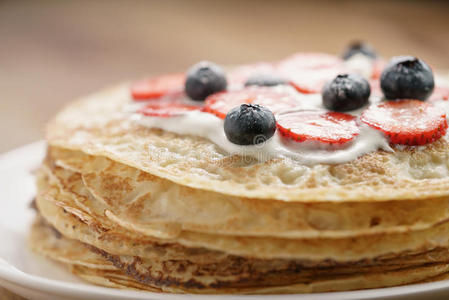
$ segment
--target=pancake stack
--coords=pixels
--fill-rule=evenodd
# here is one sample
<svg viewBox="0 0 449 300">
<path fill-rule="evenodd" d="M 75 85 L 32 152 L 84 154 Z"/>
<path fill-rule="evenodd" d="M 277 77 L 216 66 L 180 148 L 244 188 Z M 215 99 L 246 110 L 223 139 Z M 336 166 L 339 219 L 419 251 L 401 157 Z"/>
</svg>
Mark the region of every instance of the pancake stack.
<svg viewBox="0 0 449 300">
<path fill-rule="evenodd" d="M 431 144 L 417 148 L 404 146 L 394 148 L 394 152 L 376 151 L 347 163 L 334 165 L 321 164 L 310 166 L 289 159 L 281 158 L 260 162 L 252 158 L 228 154 L 206 139 L 143 127 L 132 120 L 129 113 L 128 84 L 96 94 L 69 105 L 49 124 L 47 134 L 48 148 L 46 157 L 37 174 L 38 193 L 36 199 L 38 213 L 30 235 L 30 245 L 34 250 L 68 266 L 73 273 L 90 282 L 105 286 L 177 293 L 237 293 L 242 294 L 324 292 L 383 287 L 443 279 L 449 274 L 449 143 L 445 137 Z"/>
</svg>

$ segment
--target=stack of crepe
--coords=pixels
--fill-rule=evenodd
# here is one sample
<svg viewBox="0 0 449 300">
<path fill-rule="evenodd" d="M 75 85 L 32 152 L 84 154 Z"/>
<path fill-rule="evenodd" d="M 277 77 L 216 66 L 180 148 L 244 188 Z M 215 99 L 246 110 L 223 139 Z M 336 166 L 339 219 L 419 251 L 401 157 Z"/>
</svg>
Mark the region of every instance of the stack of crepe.
<svg viewBox="0 0 449 300">
<path fill-rule="evenodd" d="M 69 266 L 72 272 L 86 280 L 104 286 L 179 293 L 293 293 L 349 290 L 382 287 L 442 279 L 449 273 L 449 143 L 445 138 L 424 147 L 396 147 L 394 152 L 377 151 L 343 164 L 332 165 L 322 164 L 310 166 L 304 163 L 281 158 L 262 161 L 247 157 L 228 154 L 206 139 L 147 128 L 136 123 L 130 115 L 128 89 L 125 84 L 70 104 L 48 125 L 48 150 L 37 176 L 38 193 L 36 199 L 38 214 L 30 235 L 30 245 L 36 251 Z"/>
</svg>

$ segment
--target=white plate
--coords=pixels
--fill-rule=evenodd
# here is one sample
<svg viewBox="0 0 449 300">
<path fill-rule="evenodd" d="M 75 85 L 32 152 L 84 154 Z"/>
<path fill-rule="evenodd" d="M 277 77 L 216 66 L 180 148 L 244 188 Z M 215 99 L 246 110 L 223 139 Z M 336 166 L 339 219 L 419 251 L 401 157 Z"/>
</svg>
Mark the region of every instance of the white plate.
<svg viewBox="0 0 449 300">
<path fill-rule="evenodd" d="M 29 204 L 35 193 L 32 171 L 38 166 L 44 155 L 45 149 L 45 142 L 37 142 L 0 156 L 0 272 L 0 285 L 12 291 L 29 299 L 162 299 L 169 300 L 206 299 L 243 300 L 254 299 L 295 299 L 299 300 L 310 299 L 441 299 L 449 299 L 449 281 L 444 281 L 390 288 L 346 292 L 297 295 L 245 296 L 210 296 L 163 294 L 113 289 L 94 286 L 81 281 L 71 274 L 62 266 L 28 251 L 26 244 L 26 238 L 27 232 L 34 215 L 33 211 L 29 208 Z"/>
</svg>

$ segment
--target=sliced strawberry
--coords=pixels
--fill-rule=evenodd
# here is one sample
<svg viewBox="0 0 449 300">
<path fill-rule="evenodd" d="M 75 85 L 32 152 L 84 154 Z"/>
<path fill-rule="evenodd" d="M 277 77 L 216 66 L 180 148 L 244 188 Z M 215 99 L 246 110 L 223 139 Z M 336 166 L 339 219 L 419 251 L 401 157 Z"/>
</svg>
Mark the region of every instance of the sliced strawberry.
<svg viewBox="0 0 449 300">
<path fill-rule="evenodd" d="M 289 79 L 289 83 L 298 91 L 302 93 L 308 94 L 315 93 L 321 93 L 323 87 L 325 83 L 329 81 L 334 79 L 338 74 L 348 73 L 346 69 L 342 68 L 334 68 L 330 69 L 304 70 L 298 70 L 294 73 L 282 75 Z"/>
<path fill-rule="evenodd" d="M 301 111 L 291 112 L 277 116 L 277 126 L 281 134 L 285 137 L 298 142 L 311 141 L 316 141 L 327 144 L 343 144 L 352 140 L 359 134 L 359 128 L 356 122 L 356 117 L 348 114 L 337 112 L 329 112 L 322 110 L 305 110 Z"/>
<path fill-rule="evenodd" d="M 343 73 L 349 73 L 343 62 L 340 58 L 331 55 L 318 53 L 298 53 L 280 62 L 277 66 L 277 70 L 280 76 L 287 78 L 292 86 L 302 93 L 320 93 L 325 83 L 333 79 L 337 75 Z"/>
<path fill-rule="evenodd" d="M 381 131 L 389 137 L 391 143 L 395 144 L 414 145 L 421 145 L 430 143 L 435 141 L 445 134 L 448 126 L 445 113 L 442 109 L 427 103 L 417 100 L 400 100 L 396 101 L 390 101 L 371 106 L 361 114 L 361 121 L 376 129 Z"/>
<path fill-rule="evenodd" d="M 229 111 L 233 108 L 242 104 L 257 104 L 269 108 L 275 115 L 281 112 L 290 109 L 299 107 L 299 102 L 292 93 L 284 92 L 278 87 L 273 88 L 267 87 L 249 87 L 241 90 L 224 92 L 211 95 L 206 99 L 204 111 L 212 113 L 220 118 L 224 119 Z"/>
<path fill-rule="evenodd" d="M 231 84 L 241 86 L 245 83 L 248 78 L 254 75 L 265 74 L 275 74 L 276 72 L 274 65 L 270 63 L 261 62 L 259 63 L 239 66 L 234 69 L 228 73 L 228 79 Z"/>
<path fill-rule="evenodd" d="M 160 102 L 156 103 L 152 103 L 145 106 L 138 111 L 147 116 L 163 117 L 167 117 L 178 116 L 190 111 L 202 109 L 198 106 L 188 105 L 180 103 L 170 102 Z"/>
<path fill-rule="evenodd" d="M 174 95 L 182 93 L 184 91 L 185 75 L 178 73 L 176 74 L 170 74 L 143 80 L 136 83 L 131 86 L 131 94 L 134 100 L 139 101 L 153 99 L 158 99 L 165 96 L 170 95 Z"/>
</svg>

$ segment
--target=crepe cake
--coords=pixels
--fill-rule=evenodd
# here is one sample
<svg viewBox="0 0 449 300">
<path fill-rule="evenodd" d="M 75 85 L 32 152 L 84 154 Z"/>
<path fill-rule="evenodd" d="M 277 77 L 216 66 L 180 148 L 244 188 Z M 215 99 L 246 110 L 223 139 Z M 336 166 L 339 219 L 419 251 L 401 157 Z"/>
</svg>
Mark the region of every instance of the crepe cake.
<svg viewBox="0 0 449 300">
<path fill-rule="evenodd" d="M 36 220 L 31 229 L 29 243 L 32 249 L 67 266 L 73 273 L 94 284 L 158 292 L 215 294 L 220 293 L 258 294 L 323 292 L 375 288 L 445 279 L 449 271 L 449 169 L 446 113 L 449 109 L 447 80 L 418 58 L 408 56 L 396 57 L 387 62 L 366 44 L 354 43 L 340 57 L 319 53 L 299 53 L 277 62 L 242 65 L 225 71 L 213 62 L 200 62 L 184 73 L 168 74 L 114 87 L 69 104 L 47 125 L 47 154 L 37 173 Z"/>
</svg>

